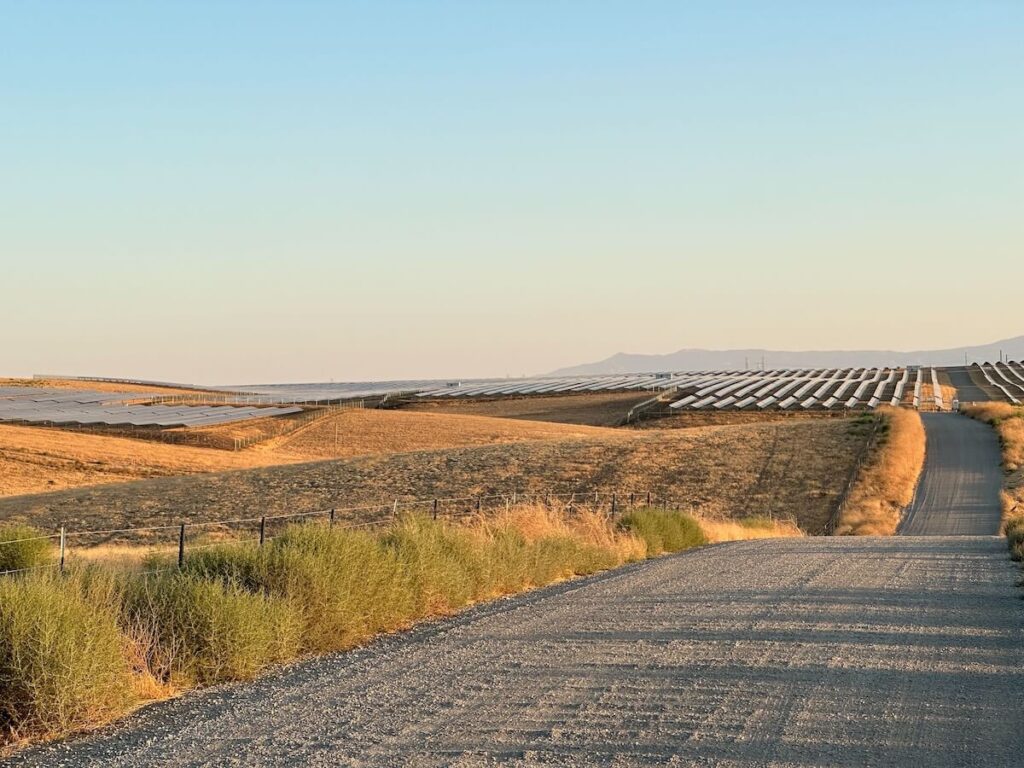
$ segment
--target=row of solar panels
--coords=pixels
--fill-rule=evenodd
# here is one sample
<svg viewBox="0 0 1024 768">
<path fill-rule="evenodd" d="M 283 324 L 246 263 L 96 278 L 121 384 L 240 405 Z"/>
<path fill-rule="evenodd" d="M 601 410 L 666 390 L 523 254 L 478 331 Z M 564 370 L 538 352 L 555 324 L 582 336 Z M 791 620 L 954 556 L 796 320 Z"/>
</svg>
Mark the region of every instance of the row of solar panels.
<svg viewBox="0 0 1024 768">
<path fill-rule="evenodd" d="M 681 397 L 670 404 L 670 408 L 695 410 L 708 409 L 721 410 L 810 409 L 825 410 L 858 408 L 873 409 L 884 404 L 898 405 L 903 402 L 909 386 L 913 386 L 918 405 L 926 369 L 868 368 L 843 369 L 783 370 L 753 372 L 707 372 L 695 375 L 678 387 Z"/>
<path fill-rule="evenodd" d="M 175 427 L 198 427 L 225 424 L 257 418 L 286 415 L 301 412 L 301 408 L 295 406 L 266 408 L 225 406 L 205 406 L 127 405 L 122 401 L 139 399 L 139 393 L 100 393 L 85 391 L 6 387 L 0 390 L 0 422 L 36 424 Z"/>
<path fill-rule="evenodd" d="M 979 369 L 989 385 L 1001 391 L 1008 401 L 1015 404 L 1020 404 L 1024 398 L 1024 365 L 1019 362 L 1005 362 L 987 363 L 980 364 Z"/>
<path fill-rule="evenodd" d="M 438 380 L 400 380 L 381 382 L 346 382 L 220 386 L 212 388 L 218 391 L 235 394 L 235 400 L 263 403 L 291 403 L 322 404 L 348 400 L 369 399 L 402 393 L 414 393 L 429 388 L 434 388 L 444 383 Z"/>
<path fill-rule="evenodd" d="M 688 379 L 688 374 L 635 374 L 631 375 L 609 375 L 586 377 L 566 377 L 508 380 L 468 383 L 450 383 L 442 387 L 435 387 L 419 392 L 417 396 L 426 398 L 451 397 L 501 396 L 510 395 L 582 393 L 591 392 L 670 389 Z"/>
<path fill-rule="evenodd" d="M 115 403 L 138 399 L 146 396 L 139 393 L 117 392 L 105 392 L 89 390 L 75 390 L 51 388 L 25 387 L 0 387 L 0 399 L 14 398 L 20 401 L 27 401 L 39 403 L 72 403 L 76 404 Z"/>
</svg>

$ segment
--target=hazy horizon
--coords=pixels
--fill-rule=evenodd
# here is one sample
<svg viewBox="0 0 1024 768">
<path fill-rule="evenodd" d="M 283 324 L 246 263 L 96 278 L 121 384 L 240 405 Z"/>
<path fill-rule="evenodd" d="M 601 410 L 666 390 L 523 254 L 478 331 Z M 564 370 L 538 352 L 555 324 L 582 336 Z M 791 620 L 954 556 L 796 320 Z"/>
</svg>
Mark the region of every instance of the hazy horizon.
<svg viewBox="0 0 1024 768">
<path fill-rule="evenodd" d="M 0 375 L 89 374 L 209 383 L 520 376 L 603 359 L 615 353 L 664 354 L 681 349 L 924 350 L 983 344 L 1021 334 L 1019 303 L 1012 299 L 1024 249 L 1024 99 L 1024 4 L 993 1 L 884 4 L 734 3 L 687 7 L 675 3 L 357 4 L 319 3 L 6 3 L 0 12 L 7 39 L 0 55 L 2 165 Z"/>
</svg>

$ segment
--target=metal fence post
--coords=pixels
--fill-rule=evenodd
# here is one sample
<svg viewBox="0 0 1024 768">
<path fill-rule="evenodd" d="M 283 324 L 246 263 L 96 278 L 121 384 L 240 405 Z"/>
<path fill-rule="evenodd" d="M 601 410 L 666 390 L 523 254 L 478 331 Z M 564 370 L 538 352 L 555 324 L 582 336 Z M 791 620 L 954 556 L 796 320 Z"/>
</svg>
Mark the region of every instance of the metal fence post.
<svg viewBox="0 0 1024 768">
<path fill-rule="evenodd" d="M 393 505 L 392 513 L 393 511 L 393 519 L 397 519 L 398 507 L 399 502 L 396 498 Z"/>
<path fill-rule="evenodd" d="M 65 526 L 61 526 L 60 531 L 60 553 L 59 568 L 61 573 L 63 573 L 65 568 L 66 544 L 66 535 Z"/>
<path fill-rule="evenodd" d="M 635 504 L 635 495 L 632 491 L 629 496 L 629 506 L 632 508 Z"/>
<path fill-rule="evenodd" d="M 438 499 L 435 498 L 433 501 L 433 511 L 432 516 L 434 520 L 437 520 L 438 514 Z"/>
<path fill-rule="evenodd" d="M 185 531 L 186 527 L 184 523 L 181 523 L 179 531 L 178 554 L 178 566 L 179 570 L 183 568 L 184 564 L 185 540 Z"/>
<path fill-rule="evenodd" d="M 649 508 L 652 500 L 652 496 L 650 491 L 647 492 L 646 504 Z"/>
<path fill-rule="evenodd" d="M 481 510 L 481 499 L 478 497 L 476 501 L 476 510 L 477 514 L 479 514 Z"/>
<path fill-rule="evenodd" d="M 264 516 L 260 518 L 259 537 L 259 546 L 263 547 L 265 543 L 265 535 L 266 517 Z"/>
<path fill-rule="evenodd" d="M 615 517 L 614 516 L 616 512 L 616 493 L 612 493 L 611 500 L 611 516 Z"/>
<path fill-rule="evenodd" d="M 329 529 L 333 529 L 335 520 L 335 509 L 331 508 L 329 511 Z"/>
</svg>

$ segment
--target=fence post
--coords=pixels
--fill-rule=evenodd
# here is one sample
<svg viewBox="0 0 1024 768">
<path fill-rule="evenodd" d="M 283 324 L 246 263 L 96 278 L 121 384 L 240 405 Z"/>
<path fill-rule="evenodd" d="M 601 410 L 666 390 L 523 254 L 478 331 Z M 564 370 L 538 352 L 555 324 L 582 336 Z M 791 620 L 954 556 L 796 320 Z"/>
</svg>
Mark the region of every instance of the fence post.
<svg viewBox="0 0 1024 768">
<path fill-rule="evenodd" d="M 262 516 L 260 521 L 259 534 L 259 546 L 263 548 L 265 541 L 265 531 L 266 517 Z"/>
<path fill-rule="evenodd" d="M 392 513 L 393 511 L 393 519 L 397 519 L 398 505 L 398 499 L 395 499 L 393 506 Z"/>
<path fill-rule="evenodd" d="M 335 520 L 335 509 L 331 508 L 329 511 L 329 529 L 333 529 Z"/>
<path fill-rule="evenodd" d="M 611 516 L 614 517 L 616 510 L 616 493 L 613 492 L 611 498 Z"/>
<path fill-rule="evenodd" d="M 632 491 L 629 496 L 629 505 L 631 509 L 635 504 L 635 495 Z"/>
<path fill-rule="evenodd" d="M 60 552 L 59 569 L 62 574 L 65 569 L 66 543 L 66 537 L 65 526 L 61 526 L 60 531 Z"/>
<path fill-rule="evenodd" d="M 650 507 L 652 499 L 651 493 L 649 490 L 647 493 L 646 504 L 646 506 Z"/>
<path fill-rule="evenodd" d="M 185 531 L 186 527 L 184 523 L 181 523 L 179 531 L 178 554 L 178 566 L 179 570 L 183 568 L 184 563 L 185 541 Z"/>
<path fill-rule="evenodd" d="M 481 499 L 478 497 L 476 501 L 476 512 L 478 515 L 481 511 Z"/>
<path fill-rule="evenodd" d="M 438 499 L 435 498 L 433 501 L 433 512 L 432 516 L 434 520 L 437 520 L 438 514 Z"/>
</svg>

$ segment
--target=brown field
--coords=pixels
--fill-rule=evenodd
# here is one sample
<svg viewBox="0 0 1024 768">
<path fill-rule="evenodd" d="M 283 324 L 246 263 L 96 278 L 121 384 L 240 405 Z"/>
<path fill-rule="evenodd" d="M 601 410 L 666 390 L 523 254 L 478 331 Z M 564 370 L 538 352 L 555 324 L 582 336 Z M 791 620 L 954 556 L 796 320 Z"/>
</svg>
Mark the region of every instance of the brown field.
<svg viewBox="0 0 1024 768">
<path fill-rule="evenodd" d="M 40 492 L 107 483 L 116 483 L 145 478 L 250 467 L 254 465 L 249 456 L 205 448 L 197 448 L 39 427 L 0 425 L 0 496 Z"/>
<path fill-rule="evenodd" d="M 545 395 L 490 399 L 463 398 L 450 400 L 432 400 L 414 401 L 404 406 L 401 410 L 484 416 L 598 426 L 617 426 L 633 406 L 653 397 L 653 393 L 620 392 L 571 395 Z"/>
<path fill-rule="evenodd" d="M 349 410 L 312 423 L 292 433 L 240 452 L 212 449 L 38 427 L 0 425 L 0 497 L 151 478 L 256 467 L 312 460 L 533 440 L 571 439 L 606 434 L 610 431 L 589 427 L 523 422 L 480 417 L 373 410 Z"/>
<path fill-rule="evenodd" d="M 151 393 L 157 395 L 184 394 L 195 394 L 200 390 L 152 385 L 123 384 L 119 383 L 64 379 L 35 379 L 13 378 L 0 378 L 0 386 L 17 386 L 96 391 L 101 392 L 128 392 Z"/>
<path fill-rule="evenodd" d="M 775 423 L 788 423 L 796 421 L 814 419 L 846 419 L 850 416 L 843 412 L 811 411 L 795 411 L 791 412 L 774 410 L 756 411 L 730 411 L 698 410 L 670 414 L 642 421 L 634 426 L 638 429 L 682 429 L 694 427 Z"/>
<path fill-rule="evenodd" d="M 611 431 L 584 437 L 568 437 L 383 455 L 146 480 L 0 499 L 0 521 L 23 521 L 51 531 L 64 523 L 72 530 L 163 524 L 302 512 L 390 500 L 526 492 L 654 491 L 657 499 L 671 498 L 676 506 L 714 520 L 755 516 L 794 518 L 806 532 L 819 533 L 830 518 L 867 436 L 846 420 L 807 420 L 784 423 L 707 427 L 684 430 Z M 280 453 L 252 451 L 270 463 Z M 311 438 L 310 451 L 323 450 L 322 444 Z"/>
<path fill-rule="evenodd" d="M 879 410 L 880 417 L 885 419 L 885 432 L 881 433 L 876 447 L 862 469 L 844 507 L 835 531 L 836 535 L 891 535 L 895 533 L 903 509 L 912 501 L 919 477 L 924 466 L 926 447 L 926 433 L 919 413 L 911 410 L 886 407 Z"/>
<path fill-rule="evenodd" d="M 342 412 L 335 416 L 315 422 L 292 433 L 259 446 L 256 451 L 284 455 L 292 459 L 312 460 L 330 458 L 343 458 L 467 446 L 499 444 L 536 440 L 552 440 L 617 435 L 613 430 L 588 426 L 526 421 L 459 414 L 355 409 Z"/>
</svg>

